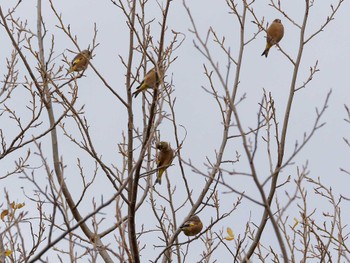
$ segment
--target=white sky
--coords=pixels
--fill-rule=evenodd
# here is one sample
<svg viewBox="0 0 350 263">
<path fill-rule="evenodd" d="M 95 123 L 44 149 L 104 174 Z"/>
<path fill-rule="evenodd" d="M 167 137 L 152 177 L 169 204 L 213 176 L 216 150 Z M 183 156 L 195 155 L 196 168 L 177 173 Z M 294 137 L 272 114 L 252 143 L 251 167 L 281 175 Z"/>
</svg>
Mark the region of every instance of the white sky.
<svg viewBox="0 0 350 263">
<path fill-rule="evenodd" d="M 331 186 L 336 195 L 341 193 L 348 197 L 349 177 L 340 171 L 340 167 L 350 170 L 349 157 L 350 152 L 341 138 L 348 137 L 350 128 L 343 119 L 347 116 L 343 104 L 349 104 L 349 86 L 350 36 L 348 31 L 350 3 L 346 0 L 334 19 L 324 30 L 305 47 L 297 83 L 299 87 L 307 79 L 310 67 L 318 60 L 319 70 L 310 84 L 295 95 L 287 137 L 286 158 L 293 151 L 296 139 L 301 142 L 304 132 L 309 133 L 315 119 L 315 108 L 323 105 L 327 93 L 332 88 L 332 93 L 327 110 L 322 120 L 327 124 L 318 131 L 294 161 L 294 165 L 283 170 L 280 181 L 290 175 L 295 180 L 297 166 L 303 166 L 308 160 L 310 175 L 315 180 L 318 176 L 325 185 Z M 185 42 L 173 55 L 179 56 L 167 72 L 167 77 L 173 76 L 176 100 L 176 111 L 178 124 L 184 125 L 188 133 L 182 152 L 183 158 L 191 161 L 205 172 L 206 155 L 212 160 L 221 140 L 222 129 L 219 110 L 212 96 L 203 91 L 201 86 L 210 87 L 203 73 L 203 62 L 211 69 L 205 58 L 193 46 L 194 35 L 188 31 L 191 26 L 182 1 L 174 0 L 171 5 L 168 29 L 186 34 Z M 108 1 L 77 0 L 73 1 L 55 1 L 55 7 L 63 16 L 64 24 L 71 24 L 71 29 L 77 36 L 81 49 L 85 49 L 92 41 L 94 22 L 99 30 L 97 40 L 100 44 L 94 52 L 93 64 L 102 74 L 114 89 L 125 98 L 125 71 L 118 56 L 127 59 L 129 34 L 123 13 Z M 246 47 L 242 69 L 238 97 L 246 93 L 247 97 L 238 108 L 244 128 L 255 127 L 257 112 L 263 89 L 271 93 L 275 101 L 280 128 L 282 124 L 292 75 L 291 64 L 276 47 L 271 48 L 268 59 L 260 56 L 265 46 L 265 34 L 260 34 Z M 85 73 L 86 77 L 79 80 L 79 97 L 77 105 L 85 105 L 85 111 L 96 148 L 106 163 L 118 163 L 118 153 L 117 144 L 127 127 L 126 112 L 124 108 L 89 68 Z M 224 36 L 235 57 L 238 53 L 239 30 L 236 18 L 229 13 L 224 1 L 208 1 L 187 1 L 202 37 L 204 37 L 209 27 L 213 27 L 219 36 Z M 280 18 L 285 28 L 285 35 L 279 45 L 294 59 L 297 55 L 299 40 L 298 29 L 268 5 L 269 1 L 256 1 L 254 9 L 258 18 L 265 16 L 265 20 L 270 22 L 276 18 Z M 77 176 L 76 157 L 81 158 L 88 174 L 92 174 L 91 160 L 60 134 L 60 152 L 67 167 L 65 174 L 68 184 L 74 186 L 80 182 Z M 245 222 L 251 217 L 255 224 L 259 223 L 262 209 L 247 200 L 227 219 L 212 229 L 217 232 L 230 226 L 237 236 L 245 231 Z M 55 27 L 57 21 L 47 3 L 43 0 L 43 15 L 48 31 L 47 45 L 52 40 L 48 37 L 55 34 L 55 55 L 65 52 L 69 59 L 74 56 L 65 49 L 75 50 L 74 45 Z M 337 1 L 316 1 L 310 12 L 307 35 L 318 29 L 330 13 L 330 5 Z M 25 200 L 20 187 L 24 187 L 27 194 L 33 195 L 25 180 L 18 181 L 18 176 L 1 181 L 2 189 L 6 188 L 19 203 Z M 32 30 L 36 32 L 36 1 L 26 0 L 14 15 L 27 20 Z M 98 203 L 102 197 L 107 200 L 114 192 L 106 180 L 102 179 L 89 194 L 90 199 L 86 200 L 87 211 L 91 210 L 91 198 L 95 197 Z M 183 183 L 177 161 L 173 161 L 175 165 L 167 170 L 172 182 L 177 188 L 176 195 L 177 205 L 184 201 Z M 283 1 L 284 10 L 301 25 L 303 15 L 304 1 Z M 259 198 L 253 180 L 236 176 L 228 180 L 238 189 Z M 262 182 L 268 175 L 268 170 L 265 146 L 261 140 L 257 161 L 258 172 Z M 206 181 L 186 167 L 186 174 L 195 199 Z M 5 70 L 5 57 L 10 55 L 12 47 L 1 26 L 0 36 L 4 50 L 0 55 L 0 72 Z M 229 152 L 233 157 L 236 150 L 242 154 L 242 161 L 235 169 L 248 172 L 241 139 L 230 143 Z M 146 10 L 148 19 L 157 18 L 152 25 L 154 39 L 158 38 L 160 10 L 155 3 L 153 7 Z M 225 70 L 227 59 L 221 50 L 210 40 L 211 51 L 221 70 Z M 165 120 L 161 126 L 161 138 L 175 146 L 172 124 Z M 142 258 L 145 262 L 155 258 L 161 250 L 155 249 L 146 238 L 140 242 L 146 245 Z M 16 91 L 12 103 L 18 112 L 24 112 L 24 103 L 28 103 L 29 98 Z M 18 155 L 16 153 L 0 161 L 0 176 L 11 169 Z M 227 211 L 236 199 L 236 195 L 220 195 L 221 212 Z M 140 96 L 134 101 L 135 125 L 142 126 Z M 213 209 L 205 209 L 200 215 L 205 226 L 210 223 L 210 218 L 216 214 Z M 324 204 L 312 198 L 312 190 L 309 186 L 310 210 L 315 207 L 320 214 Z M 215 253 L 210 261 L 223 262 L 229 256 L 225 249 L 223 253 Z M 153 219 L 140 216 L 137 221 L 140 228 L 143 223 L 148 230 Z M 42 146 L 51 163 L 49 137 L 42 140 Z M 201 244 L 193 244 L 201 249 L 190 255 L 187 262 L 194 262 L 203 248 Z M 247 36 L 251 36 L 256 30 L 254 23 L 247 23 Z M 293 224 L 293 217 L 300 217 L 293 206 L 290 211 L 289 224 Z M 283 199 L 284 191 L 293 191 L 295 185 L 291 184 L 277 193 Z M 178 224 L 189 210 L 189 205 L 178 213 Z M 0 4 L 4 11 L 12 5 L 12 1 L 6 1 Z M 234 79 L 234 67 L 232 67 L 229 82 L 232 87 Z M 149 203 L 139 210 L 140 215 L 149 210 Z M 1 126 L 8 134 L 12 134 L 11 126 Z M 263 237 L 265 241 L 276 236 L 271 232 Z M 36 156 L 30 162 L 36 166 L 41 162 Z M 63 63 L 61 55 L 55 61 L 57 67 Z M 157 246 L 160 242 L 153 233 L 151 238 Z M 106 225 L 112 223 L 115 218 L 107 218 Z M 185 235 L 179 235 L 180 242 L 186 240 Z M 135 56 L 135 68 L 140 58 Z M 344 209 L 344 219 L 350 215 Z M 183 129 L 179 128 L 180 136 L 184 135 Z M 163 182 L 162 190 L 166 191 L 166 186 Z M 164 204 L 158 198 L 159 205 Z M 217 81 L 217 88 L 222 93 Z M 226 189 L 220 188 L 220 193 Z"/>
</svg>

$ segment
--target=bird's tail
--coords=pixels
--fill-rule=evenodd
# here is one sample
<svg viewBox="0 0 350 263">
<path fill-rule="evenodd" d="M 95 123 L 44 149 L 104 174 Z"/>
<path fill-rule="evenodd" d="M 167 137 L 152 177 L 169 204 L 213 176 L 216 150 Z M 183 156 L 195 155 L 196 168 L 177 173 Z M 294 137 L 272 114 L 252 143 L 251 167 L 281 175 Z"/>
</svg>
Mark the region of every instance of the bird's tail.
<svg viewBox="0 0 350 263">
<path fill-rule="evenodd" d="M 264 56 L 267 57 L 270 49 L 271 47 L 271 45 L 267 43 L 266 47 L 264 51 L 261 55 L 262 56 L 266 55 Z"/>
<path fill-rule="evenodd" d="M 140 90 L 138 90 L 134 92 L 133 91 L 132 96 L 136 98 L 137 96 L 140 92 Z"/>
<path fill-rule="evenodd" d="M 140 85 L 136 88 L 136 91 L 132 93 L 132 97 L 133 96 L 136 98 L 138 95 L 143 89 L 143 87 L 142 87 L 144 82 L 142 81 Z"/>
<path fill-rule="evenodd" d="M 159 171 L 156 179 L 155 184 L 159 183 L 161 186 L 162 173 L 163 175 L 164 170 L 163 169 L 159 169 Z"/>
<path fill-rule="evenodd" d="M 161 178 L 159 178 L 157 177 L 155 181 L 155 184 L 154 185 L 158 184 L 157 183 L 161 185 Z"/>
</svg>

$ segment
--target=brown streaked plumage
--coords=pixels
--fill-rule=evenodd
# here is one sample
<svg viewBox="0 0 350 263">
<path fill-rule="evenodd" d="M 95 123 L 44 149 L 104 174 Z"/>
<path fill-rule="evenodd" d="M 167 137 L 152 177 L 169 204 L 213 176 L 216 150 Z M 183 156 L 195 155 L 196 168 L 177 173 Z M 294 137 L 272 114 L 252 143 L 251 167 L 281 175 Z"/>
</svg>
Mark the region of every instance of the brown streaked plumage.
<svg viewBox="0 0 350 263">
<path fill-rule="evenodd" d="M 284 35 L 284 29 L 283 24 L 282 24 L 280 19 L 275 19 L 272 23 L 267 30 L 266 45 L 264 52 L 262 53 L 262 57 L 264 54 L 266 58 L 267 57 L 270 49 L 272 46 L 280 42 Z"/>
</svg>

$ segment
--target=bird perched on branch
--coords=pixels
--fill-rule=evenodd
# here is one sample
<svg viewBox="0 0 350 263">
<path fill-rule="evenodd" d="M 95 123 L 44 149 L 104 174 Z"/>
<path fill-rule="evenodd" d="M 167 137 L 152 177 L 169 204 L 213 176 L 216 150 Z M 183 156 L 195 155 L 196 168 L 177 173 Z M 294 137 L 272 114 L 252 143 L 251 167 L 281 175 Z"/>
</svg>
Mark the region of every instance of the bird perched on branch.
<svg viewBox="0 0 350 263">
<path fill-rule="evenodd" d="M 275 19 L 272 23 L 268 28 L 266 32 L 267 32 L 266 43 L 267 41 L 266 46 L 264 52 L 263 51 L 262 56 L 265 55 L 265 57 L 267 57 L 270 49 L 272 46 L 280 42 L 284 35 L 284 28 L 282 24 L 280 19 Z"/>
<path fill-rule="evenodd" d="M 153 88 L 153 89 L 158 87 L 160 83 L 160 77 L 158 73 L 156 68 L 152 68 L 151 70 L 147 72 L 143 80 L 140 85 L 136 88 L 137 90 L 132 94 L 135 98 L 139 95 L 138 94 L 145 90 L 149 88 Z M 159 68 L 160 74 L 161 75 L 163 75 L 161 68 Z"/>
<path fill-rule="evenodd" d="M 88 66 L 89 64 L 89 60 L 90 60 L 92 56 L 91 51 L 87 50 L 83 50 L 83 51 L 76 55 L 72 61 L 69 69 L 67 75 L 74 71 L 78 71 L 77 72 L 85 70 Z"/>
<path fill-rule="evenodd" d="M 166 169 L 170 166 L 174 157 L 174 152 L 170 146 L 171 145 L 167 142 L 161 141 L 159 144 L 158 142 L 157 149 L 161 150 L 159 152 L 159 154 L 157 160 L 157 164 L 158 172 L 157 177 L 155 183 L 156 185 L 157 183 L 161 184 L 161 181 L 162 175 Z"/>
<path fill-rule="evenodd" d="M 197 234 L 202 230 L 203 226 L 203 225 L 199 217 L 195 215 L 192 215 L 180 228 L 184 233 L 187 236 L 193 236 Z"/>
</svg>

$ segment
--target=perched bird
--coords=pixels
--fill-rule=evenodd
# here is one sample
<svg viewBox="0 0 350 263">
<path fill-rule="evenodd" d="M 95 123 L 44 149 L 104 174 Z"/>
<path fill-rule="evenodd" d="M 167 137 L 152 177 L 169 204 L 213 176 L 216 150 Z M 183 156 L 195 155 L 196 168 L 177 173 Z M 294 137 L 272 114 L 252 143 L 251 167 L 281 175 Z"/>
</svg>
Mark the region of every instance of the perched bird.
<svg viewBox="0 0 350 263">
<path fill-rule="evenodd" d="M 89 65 L 89 61 L 91 58 L 91 51 L 87 50 L 83 50 L 83 51 L 76 55 L 72 61 L 71 64 L 70 68 L 68 71 L 67 75 L 74 71 L 81 71 L 85 70 L 88 66 Z"/>
<path fill-rule="evenodd" d="M 203 226 L 203 225 L 199 217 L 195 215 L 192 215 L 180 228 L 184 233 L 187 236 L 193 236 L 197 234 L 202 230 Z"/>
<path fill-rule="evenodd" d="M 149 71 L 148 71 L 140 85 L 135 89 L 137 89 L 132 95 L 136 98 L 138 94 L 145 90 L 149 88 L 157 88 L 160 83 L 160 77 L 158 76 L 156 68 L 153 68 Z M 160 68 L 159 70 L 161 70 Z"/>
<path fill-rule="evenodd" d="M 264 54 L 266 58 L 267 57 L 270 49 L 273 45 L 277 44 L 283 38 L 284 34 L 284 28 L 282 24 L 280 19 L 275 19 L 272 23 L 267 30 L 266 45 L 266 47 L 263 53 L 262 52 L 262 57 Z"/>
<path fill-rule="evenodd" d="M 170 166 L 174 157 L 174 152 L 170 146 L 168 142 L 161 141 L 159 144 L 158 142 L 157 149 L 161 150 L 160 151 L 157 160 L 157 165 L 158 171 L 157 178 L 155 182 L 156 185 L 158 183 L 161 184 L 161 181 L 162 175 L 166 169 Z"/>
</svg>

